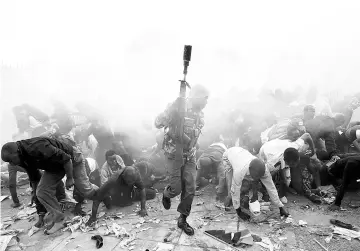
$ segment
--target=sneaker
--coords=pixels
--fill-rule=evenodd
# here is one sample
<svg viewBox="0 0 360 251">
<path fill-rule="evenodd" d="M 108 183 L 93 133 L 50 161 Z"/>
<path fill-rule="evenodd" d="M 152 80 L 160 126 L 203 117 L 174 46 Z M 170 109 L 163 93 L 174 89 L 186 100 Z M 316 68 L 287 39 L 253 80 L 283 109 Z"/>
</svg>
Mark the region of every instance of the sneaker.
<svg viewBox="0 0 360 251">
<path fill-rule="evenodd" d="M 178 220 L 178 227 L 184 231 L 188 236 L 190 236 L 194 235 L 194 229 L 187 223 L 186 218 L 185 216 L 181 215 L 180 216 Z"/>
<path fill-rule="evenodd" d="M 281 198 L 280 197 L 280 201 L 284 204 L 287 204 L 288 202 L 287 198 L 285 196 Z"/>
<path fill-rule="evenodd" d="M 165 209 L 168 210 L 170 209 L 171 205 L 171 199 L 167 197 L 163 196 L 165 195 L 163 193 L 162 203 Z"/>
</svg>

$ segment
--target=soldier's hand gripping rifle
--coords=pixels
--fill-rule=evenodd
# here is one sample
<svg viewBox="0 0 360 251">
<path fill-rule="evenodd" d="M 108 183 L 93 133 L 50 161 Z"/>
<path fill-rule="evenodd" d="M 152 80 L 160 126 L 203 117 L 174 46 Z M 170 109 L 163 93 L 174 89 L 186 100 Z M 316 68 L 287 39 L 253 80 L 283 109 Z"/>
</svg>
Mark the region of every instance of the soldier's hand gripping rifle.
<svg viewBox="0 0 360 251">
<path fill-rule="evenodd" d="M 180 168 L 184 164 L 183 155 L 184 145 L 191 140 L 184 133 L 184 123 L 186 111 L 186 87 L 191 88 L 189 84 L 186 81 L 187 70 L 191 57 L 192 45 L 185 45 L 184 48 L 183 60 L 184 62 L 184 68 L 183 72 L 184 76 L 183 80 L 179 80 L 180 82 L 180 91 L 177 106 L 178 104 L 178 115 L 179 115 L 176 128 L 176 150 L 175 159 L 176 165 Z"/>
</svg>

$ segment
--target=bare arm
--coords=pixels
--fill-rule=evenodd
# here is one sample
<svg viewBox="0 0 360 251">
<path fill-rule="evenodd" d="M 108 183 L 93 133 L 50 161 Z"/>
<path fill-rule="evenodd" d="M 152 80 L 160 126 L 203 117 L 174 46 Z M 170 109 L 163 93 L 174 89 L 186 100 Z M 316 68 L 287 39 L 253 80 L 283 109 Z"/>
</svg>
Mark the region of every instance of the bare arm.
<svg viewBox="0 0 360 251">
<path fill-rule="evenodd" d="M 146 192 L 144 187 L 140 192 L 141 204 L 141 210 L 146 210 Z"/>
<path fill-rule="evenodd" d="M 306 133 L 302 135 L 301 138 L 302 140 L 303 138 L 304 142 L 308 144 L 310 148 L 311 152 L 311 157 L 315 152 L 314 143 L 312 138 L 309 133 Z"/>
</svg>

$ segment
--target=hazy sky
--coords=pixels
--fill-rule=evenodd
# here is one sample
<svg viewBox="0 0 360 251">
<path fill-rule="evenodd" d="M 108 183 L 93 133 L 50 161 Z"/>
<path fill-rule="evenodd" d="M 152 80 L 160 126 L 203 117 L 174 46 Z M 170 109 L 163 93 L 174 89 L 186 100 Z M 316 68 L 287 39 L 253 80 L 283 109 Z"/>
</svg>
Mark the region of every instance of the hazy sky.
<svg viewBox="0 0 360 251">
<path fill-rule="evenodd" d="M 88 100 L 101 107 L 118 122 L 124 120 L 136 123 L 139 117 L 151 118 L 178 94 L 179 85 L 178 81 L 182 76 L 182 61 L 183 45 L 190 44 L 194 47 L 188 77 L 190 84 L 200 83 L 208 86 L 214 96 L 220 96 L 234 86 L 243 89 L 265 86 L 291 89 L 298 85 L 306 86 L 314 84 L 329 90 L 338 86 L 342 88 L 356 88 L 360 91 L 359 83 L 360 75 L 360 7 L 357 1 L 152 1 L 50 1 L 12 1 L 2 0 L 0 4 L 0 35 L 2 136 L 12 125 L 9 109 L 14 105 L 26 102 L 32 103 L 51 113 L 49 101 L 55 97 L 71 104 L 76 100 Z M 122 117 L 115 116 L 117 111 Z"/>
</svg>

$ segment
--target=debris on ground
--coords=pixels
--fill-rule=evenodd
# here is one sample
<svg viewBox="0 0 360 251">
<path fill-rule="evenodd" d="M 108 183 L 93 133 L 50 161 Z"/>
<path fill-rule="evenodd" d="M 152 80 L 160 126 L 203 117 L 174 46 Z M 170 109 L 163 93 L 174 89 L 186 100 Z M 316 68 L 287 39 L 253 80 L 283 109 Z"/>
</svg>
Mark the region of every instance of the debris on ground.
<svg viewBox="0 0 360 251">
<path fill-rule="evenodd" d="M 317 226 L 314 225 L 307 227 L 308 232 L 311 234 L 315 234 L 319 236 L 329 236 L 333 231 L 333 229 L 331 227 L 327 226 Z"/>
<path fill-rule="evenodd" d="M 9 227 L 12 225 L 9 223 L 3 223 L 5 224 L 1 223 L 0 224 L 0 228 L 1 230 L 5 230 Z"/>
<path fill-rule="evenodd" d="M 198 202 L 194 205 L 199 206 L 204 204 L 204 201 L 199 201 L 201 202 Z"/>
<path fill-rule="evenodd" d="M 109 220 L 112 219 L 122 219 L 124 216 L 125 215 L 121 212 L 118 213 L 108 214 L 105 216 L 105 219 Z"/>
<path fill-rule="evenodd" d="M 324 250 L 327 251 L 329 250 L 325 247 L 318 241 L 314 238 L 313 240 Z"/>
<path fill-rule="evenodd" d="M 255 244 L 260 245 L 260 246 L 269 250 L 272 251 L 274 250 L 274 246 L 271 241 L 268 237 L 264 237 L 261 242 L 255 242 Z"/>
<path fill-rule="evenodd" d="M 149 219 L 148 222 L 153 223 L 159 224 L 160 223 L 160 219 L 159 219 L 153 218 L 155 219 Z"/>
<path fill-rule="evenodd" d="M 164 240 L 164 242 L 170 242 L 176 237 L 178 230 L 177 232 L 175 228 L 169 228 L 169 232 L 165 235 Z"/>
<path fill-rule="evenodd" d="M 113 222 L 112 225 L 111 229 L 115 236 L 119 238 L 129 237 L 130 236 L 129 234 L 124 227 L 119 226 L 118 224 Z"/>
<path fill-rule="evenodd" d="M 165 243 L 157 243 L 156 247 L 153 248 L 152 251 L 172 251 L 174 249 L 174 245 Z"/>
<path fill-rule="evenodd" d="M 97 217 L 99 219 L 105 215 L 107 213 L 103 212 L 100 212 Z"/>
<path fill-rule="evenodd" d="M 36 213 L 36 208 L 26 207 L 24 207 L 25 208 L 20 211 L 20 213 L 19 211 L 17 215 L 13 216 L 13 221 L 28 219 L 32 217 L 31 215 Z"/>
<path fill-rule="evenodd" d="M 334 226 L 333 230 L 335 231 L 332 233 L 339 235 L 341 237 L 348 237 L 345 239 L 350 239 L 352 238 L 360 240 L 360 232 L 359 232 L 352 230 L 347 229 L 335 226 Z"/>
<path fill-rule="evenodd" d="M 353 230 L 356 228 L 353 225 L 346 223 L 343 222 L 335 219 L 330 219 L 330 223 L 334 225 L 339 227 L 344 228 L 351 230 Z"/>
<path fill-rule="evenodd" d="M 89 220 L 90 216 L 88 215 L 83 217 L 81 216 L 76 216 L 70 220 L 64 223 L 65 227 L 63 230 L 65 233 L 65 231 L 70 230 L 72 233 L 79 229 L 83 232 L 87 232 L 95 230 L 99 228 L 101 226 L 96 222 L 91 225 L 92 226 L 87 226 L 86 223 Z"/>
<path fill-rule="evenodd" d="M 34 234 L 38 232 L 38 231 L 41 229 L 34 226 L 32 226 L 28 233 L 29 238 L 30 237 Z"/>
<path fill-rule="evenodd" d="M 8 230 L 2 230 L 0 231 L 0 235 L 16 235 L 24 232 L 24 230 L 22 229 L 12 229 Z"/>
<path fill-rule="evenodd" d="M 121 241 L 119 245 L 120 245 L 120 247 L 124 248 L 128 248 L 134 245 L 135 244 L 131 244 L 134 242 L 135 238 L 135 236 L 133 235 L 131 236 L 127 236 L 131 238 L 124 239 Z"/>
<path fill-rule="evenodd" d="M 1 194 L 0 199 L 1 202 L 9 197 L 9 195 L 2 195 Z"/>
<path fill-rule="evenodd" d="M 102 247 L 103 245 L 103 238 L 99 235 L 94 235 L 96 236 L 92 236 L 91 239 L 96 241 L 96 246 L 98 249 Z"/>
<path fill-rule="evenodd" d="M 298 222 L 299 226 L 306 226 L 307 224 L 308 223 L 302 220 L 299 220 L 299 224 Z"/>
<path fill-rule="evenodd" d="M 16 245 L 18 245 L 18 244 L 20 240 L 16 235 L 8 235 L 4 236 L 0 236 L 0 251 L 5 251 L 8 247 Z"/>
<path fill-rule="evenodd" d="M 327 244 L 330 243 L 331 240 L 333 236 L 333 234 L 330 234 L 329 236 L 325 238 L 325 241 Z"/>
</svg>

